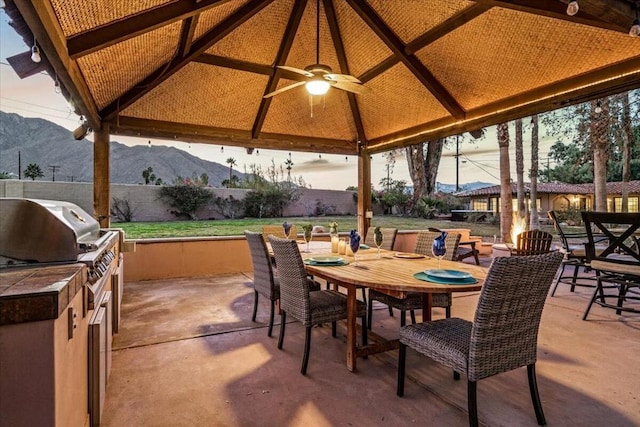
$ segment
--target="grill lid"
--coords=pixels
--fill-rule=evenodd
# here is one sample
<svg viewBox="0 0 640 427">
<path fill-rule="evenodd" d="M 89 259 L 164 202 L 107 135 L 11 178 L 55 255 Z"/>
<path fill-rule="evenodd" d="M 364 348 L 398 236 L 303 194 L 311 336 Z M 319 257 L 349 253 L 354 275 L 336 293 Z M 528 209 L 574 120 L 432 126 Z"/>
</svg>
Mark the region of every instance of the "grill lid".
<svg viewBox="0 0 640 427">
<path fill-rule="evenodd" d="M 79 254 L 83 248 L 89 246 L 99 238 L 100 234 L 99 223 L 86 212 L 74 204 L 68 202 L 38 199 L 10 198 L 0 198 L 0 256 L 28 262 L 65 262 L 76 261 Z"/>
</svg>

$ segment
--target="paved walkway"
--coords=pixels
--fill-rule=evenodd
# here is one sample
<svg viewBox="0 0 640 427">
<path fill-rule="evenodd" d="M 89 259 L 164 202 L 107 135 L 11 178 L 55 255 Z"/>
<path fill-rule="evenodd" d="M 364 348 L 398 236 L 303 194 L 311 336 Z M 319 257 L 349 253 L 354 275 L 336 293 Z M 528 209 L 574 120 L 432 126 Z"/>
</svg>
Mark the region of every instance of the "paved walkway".
<svg viewBox="0 0 640 427">
<path fill-rule="evenodd" d="M 267 337 L 268 302 L 261 300 L 256 323 L 250 321 L 253 297 L 250 274 L 179 280 L 166 280 L 126 283 L 120 333 L 115 337 L 112 370 L 108 385 L 103 426 L 349 426 L 400 425 L 467 426 L 466 381 L 452 381 L 451 371 L 409 350 L 405 398 L 395 396 L 397 350 L 358 362 L 359 373 L 349 373 L 345 366 L 345 329 L 339 326 L 337 339 L 332 338 L 329 326 L 313 330 L 308 376 L 299 374 L 305 330 L 297 321 L 288 325 L 283 351 L 276 348 L 279 326 L 274 327 L 274 337 Z M 538 383 L 548 426 L 640 426 L 640 315 L 617 316 L 613 310 L 594 307 L 589 321 L 582 321 L 581 316 L 592 290 L 582 288 L 571 294 L 566 286 L 547 300 L 539 335 Z M 525 368 L 480 381 L 477 388 L 480 424 L 492 426 L 536 426 L 529 394 Z M 384 306 L 377 306 L 373 331 L 388 338 L 397 337 L 398 317 L 389 317 Z M 454 296 L 453 316 L 472 319 L 477 298 L 477 293 Z M 443 310 L 434 309 L 434 318 L 444 317 Z"/>
</svg>

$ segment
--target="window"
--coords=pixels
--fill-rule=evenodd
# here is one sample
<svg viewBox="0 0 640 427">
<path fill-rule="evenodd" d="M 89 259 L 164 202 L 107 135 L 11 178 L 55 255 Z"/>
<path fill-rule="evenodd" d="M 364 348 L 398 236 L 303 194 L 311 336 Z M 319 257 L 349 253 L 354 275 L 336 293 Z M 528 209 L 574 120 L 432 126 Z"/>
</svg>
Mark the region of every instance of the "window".
<svg viewBox="0 0 640 427">
<path fill-rule="evenodd" d="M 635 213 L 639 212 L 639 197 L 635 196 L 636 197 L 628 197 L 628 212 L 633 212 Z M 613 197 L 613 212 L 622 212 L 622 197 Z"/>
<path fill-rule="evenodd" d="M 471 209 L 474 210 L 488 210 L 488 201 L 485 199 L 473 199 L 471 205 Z"/>
</svg>

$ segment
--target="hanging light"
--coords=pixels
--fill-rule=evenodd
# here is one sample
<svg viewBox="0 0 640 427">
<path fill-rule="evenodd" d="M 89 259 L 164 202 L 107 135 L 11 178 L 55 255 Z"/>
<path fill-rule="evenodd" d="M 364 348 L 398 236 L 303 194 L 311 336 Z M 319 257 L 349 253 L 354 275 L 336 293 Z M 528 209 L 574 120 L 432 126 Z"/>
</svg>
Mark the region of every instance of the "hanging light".
<svg viewBox="0 0 640 427">
<path fill-rule="evenodd" d="M 31 50 L 32 54 L 31 55 L 31 60 L 35 63 L 40 63 L 41 61 L 41 57 L 39 48 L 36 43 L 36 39 L 34 36 L 34 43 Z"/>
<path fill-rule="evenodd" d="M 5 0 L 0 0 L 0 8 L 5 8 L 6 6 Z"/>
<path fill-rule="evenodd" d="M 577 1 L 575 0 L 573 0 L 568 3 L 567 9 L 566 11 L 567 15 L 572 16 L 576 15 L 579 10 L 579 6 Z"/>
<path fill-rule="evenodd" d="M 596 104 L 596 106 L 594 110 L 594 111 L 596 114 L 600 114 L 602 111 L 601 103 L 598 101 Z"/>
<path fill-rule="evenodd" d="M 635 5 L 635 9 L 636 15 L 631 27 L 629 31 L 629 35 L 632 37 L 639 37 L 640 35 L 640 20 L 638 16 L 638 2 L 636 2 Z"/>
<path fill-rule="evenodd" d="M 220 151 L 222 154 L 224 152 L 224 148 L 225 147 L 221 146 Z"/>
<path fill-rule="evenodd" d="M 330 87 L 330 83 L 323 78 L 319 76 L 309 81 L 305 85 L 306 89 L 310 95 L 325 95 Z"/>
<path fill-rule="evenodd" d="M 58 94 L 61 93 L 61 89 L 59 81 L 57 76 L 56 75 L 54 86 L 54 92 Z"/>
<path fill-rule="evenodd" d="M 259 156 L 260 155 L 259 150 L 260 149 L 256 149 L 255 152 L 256 156 Z"/>
</svg>

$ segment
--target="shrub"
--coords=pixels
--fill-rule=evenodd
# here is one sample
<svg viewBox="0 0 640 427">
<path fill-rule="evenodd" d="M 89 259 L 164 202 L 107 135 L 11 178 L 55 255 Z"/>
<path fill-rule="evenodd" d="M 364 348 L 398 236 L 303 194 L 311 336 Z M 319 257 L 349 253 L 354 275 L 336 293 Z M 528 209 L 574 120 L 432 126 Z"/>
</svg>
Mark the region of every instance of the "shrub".
<svg viewBox="0 0 640 427">
<path fill-rule="evenodd" d="M 171 207 L 175 209 L 170 212 L 179 218 L 191 219 L 193 220 L 198 219 L 195 214 L 199 208 L 207 205 L 214 197 L 213 193 L 204 187 L 200 180 L 178 177 L 175 181 L 173 186 L 163 186 L 160 190 L 160 198 L 166 200 Z"/>
<path fill-rule="evenodd" d="M 127 199 L 121 199 L 114 197 L 110 208 L 110 215 L 115 218 L 120 222 L 132 222 L 135 210 Z"/>
<path fill-rule="evenodd" d="M 226 218 L 234 219 L 240 215 L 242 211 L 243 207 L 243 200 L 236 199 L 231 194 L 226 198 L 220 197 L 216 197 L 213 203 L 216 207 L 216 211 L 221 215 Z"/>
</svg>

